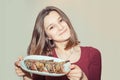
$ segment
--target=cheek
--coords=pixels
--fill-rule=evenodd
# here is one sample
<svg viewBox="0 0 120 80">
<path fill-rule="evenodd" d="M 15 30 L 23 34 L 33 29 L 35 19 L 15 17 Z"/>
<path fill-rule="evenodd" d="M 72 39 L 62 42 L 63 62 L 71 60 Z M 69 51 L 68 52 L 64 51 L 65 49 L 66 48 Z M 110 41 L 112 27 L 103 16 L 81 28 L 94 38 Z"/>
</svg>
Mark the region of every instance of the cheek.
<svg viewBox="0 0 120 80">
<path fill-rule="evenodd" d="M 52 31 L 48 33 L 47 33 L 49 38 L 54 39 L 56 37 L 54 36 L 58 36 L 57 35 L 56 31 Z"/>
<path fill-rule="evenodd" d="M 64 23 L 63 21 L 62 26 L 67 26 L 68 28 L 68 25 L 65 21 Z"/>
</svg>

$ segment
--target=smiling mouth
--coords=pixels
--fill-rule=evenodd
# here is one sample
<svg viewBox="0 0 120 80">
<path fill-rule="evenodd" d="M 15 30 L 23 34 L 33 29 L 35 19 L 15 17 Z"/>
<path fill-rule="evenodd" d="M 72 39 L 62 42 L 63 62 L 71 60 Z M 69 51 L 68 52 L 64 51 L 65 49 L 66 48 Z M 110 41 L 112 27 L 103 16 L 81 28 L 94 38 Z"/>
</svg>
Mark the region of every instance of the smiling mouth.
<svg viewBox="0 0 120 80">
<path fill-rule="evenodd" d="M 60 35 L 64 34 L 67 30 L 66 28 L 65 30 L 60 33 Z"/>
</svg>

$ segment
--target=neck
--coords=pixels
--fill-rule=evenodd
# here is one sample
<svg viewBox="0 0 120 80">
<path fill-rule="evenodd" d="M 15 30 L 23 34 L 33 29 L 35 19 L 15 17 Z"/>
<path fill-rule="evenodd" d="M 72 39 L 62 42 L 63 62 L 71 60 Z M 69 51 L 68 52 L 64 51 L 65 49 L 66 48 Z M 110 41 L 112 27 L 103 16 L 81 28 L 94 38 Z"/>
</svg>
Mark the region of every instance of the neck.
<svg viewBox="0 0 120 80">
<path fill-rule="evenodd" d="M 65 48 L 68 41 L 64 41 L 66 42 L 58 42 L 54 43 L 56 44 L 56 49 L 62 50 L 62 52 Z"/>
</svg>

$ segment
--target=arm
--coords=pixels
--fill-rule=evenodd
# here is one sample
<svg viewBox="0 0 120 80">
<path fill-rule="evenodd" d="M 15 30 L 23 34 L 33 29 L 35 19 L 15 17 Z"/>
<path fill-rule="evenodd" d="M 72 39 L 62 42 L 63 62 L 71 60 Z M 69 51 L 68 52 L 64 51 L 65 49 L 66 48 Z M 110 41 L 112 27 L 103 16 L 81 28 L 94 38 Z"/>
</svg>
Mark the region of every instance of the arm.
<svg viewBox="0 0 120 80">
<path fill-rule="evenodd" d="M 89 69 L 89 80 L 101 80 L 101 56 L 100 52 L 96 49 L 92 48 L 94 49 L 91 49 L 91 51 L 90 55 L 91 55 Z"/>
</svg>

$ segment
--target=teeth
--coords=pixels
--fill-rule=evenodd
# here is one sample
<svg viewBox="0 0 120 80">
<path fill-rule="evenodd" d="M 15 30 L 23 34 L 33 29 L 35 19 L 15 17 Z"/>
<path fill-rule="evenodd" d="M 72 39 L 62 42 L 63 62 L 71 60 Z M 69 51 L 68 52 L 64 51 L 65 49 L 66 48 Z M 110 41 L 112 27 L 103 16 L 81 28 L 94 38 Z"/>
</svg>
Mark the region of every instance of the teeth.
<svg viewBox="0 0 120 80">
<path fill-rule="evenodd" d="M 55 73 L 63 73 L 64 71 L 64 66 L 63 65 L 68 62 L 70 61 L 56 62 L 53 61 L 55 60 L 34 60 L 28 59 L 30 60 L 25 60 L 25 64 L 28 69 L 33 70 L 39 71 L 42 72 Z"/>
</svg>

